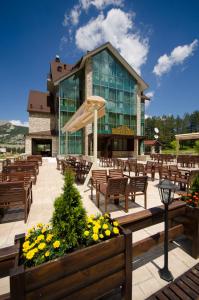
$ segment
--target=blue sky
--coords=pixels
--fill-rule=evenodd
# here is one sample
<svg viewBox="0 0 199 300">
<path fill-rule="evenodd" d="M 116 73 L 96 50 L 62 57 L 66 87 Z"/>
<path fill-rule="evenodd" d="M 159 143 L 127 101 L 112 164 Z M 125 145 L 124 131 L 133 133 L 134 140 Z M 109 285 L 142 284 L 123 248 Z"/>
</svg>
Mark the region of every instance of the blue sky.
<svg viewBox="0 0 199 300">
<path fill-rule="evenodd" d="M 72 63 L 79 59 L 82 54 L 109 40 L 141 75 L 150 87 L 146 92 L 153 96 L 151 102 L 147 105 L 146 114 L 151 115 L 174 114 L 179 115 L 199 109 L 198 89 L 199 81 L 199 0 L 169 0 L 165 1 L 149 0 L 88 0 L 66 1 L 45 0 L 23 1 L 8 0 L 1 3 L 0 16 L 0 84 L 1 90 L 0 103 L 0 120 L 19 120 L 23 122 L 28 121 L 28 115 L 26 111 L 29 89 L 46 91 L 46 77 L 49 70 L 49 63 L 58 53 L 64 62 Z"/>
</svg>

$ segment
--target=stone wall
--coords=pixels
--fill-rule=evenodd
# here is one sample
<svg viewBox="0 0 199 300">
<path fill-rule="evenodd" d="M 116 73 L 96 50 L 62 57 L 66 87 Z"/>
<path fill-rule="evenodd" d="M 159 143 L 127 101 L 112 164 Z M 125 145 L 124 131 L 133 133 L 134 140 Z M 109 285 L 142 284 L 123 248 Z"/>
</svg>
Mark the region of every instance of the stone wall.
<svg viewBox="0 0 199 300">
<path fill-rule="evenodd" d="M 31 112 L 33 113 L 29 113 L 29 133 L 39 132 L 44 131 L 49 131 L 55 129 L 55 116 L 49 113 L 39 113 Z"/>
<path fill-rule="evenodd" d="M 27 135 L 25 139 L 25 153 L 29 155 L 32 155 L 32 139 L 42 139 L 40 140 L 45 139 L 52 140 L 52 157 L 53 157 L 57 156 L 58 152 L 58 138 L 55 136 L 43 136 L 39 135 L 29 136 Z"/>
</svg>

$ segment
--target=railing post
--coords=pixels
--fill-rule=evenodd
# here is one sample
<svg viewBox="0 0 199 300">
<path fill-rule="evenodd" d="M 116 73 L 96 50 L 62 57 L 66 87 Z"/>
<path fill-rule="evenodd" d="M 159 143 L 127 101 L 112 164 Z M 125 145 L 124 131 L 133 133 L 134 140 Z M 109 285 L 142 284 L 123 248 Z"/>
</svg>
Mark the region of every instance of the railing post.
<svg viewBox="0 0 199 300">
<path fill-rule="evenodd" d="M 125 282 L 122 289 L 122 298 L 126 300 L 132 300 L 132 232 L 128 229 L 123 229 L 123 233 L 125 238 Z"/>
</svg>

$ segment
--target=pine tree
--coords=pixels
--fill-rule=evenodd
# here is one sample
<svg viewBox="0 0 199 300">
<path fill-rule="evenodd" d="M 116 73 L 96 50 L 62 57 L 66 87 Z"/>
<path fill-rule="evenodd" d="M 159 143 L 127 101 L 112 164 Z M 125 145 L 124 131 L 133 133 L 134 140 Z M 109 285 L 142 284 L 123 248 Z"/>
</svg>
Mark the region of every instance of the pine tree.
<svg viewBox="0 0 199 300">
<path fill-rule="evenodd" d="M 65 173 L 65 181 L 63 189 L 63 193 L 55 200 L 54 206 L 55 210 L 53 214 L 52 220 L 53 230 L 56 235 L 65 240 L 66 244 L 71 248 L 77 247 L 81 243 L 86 225 L 86 212 L 82 205 L 80 193 L 74 185 L 74 174 L 72 170 L 68 169 Z"/>
</svg>

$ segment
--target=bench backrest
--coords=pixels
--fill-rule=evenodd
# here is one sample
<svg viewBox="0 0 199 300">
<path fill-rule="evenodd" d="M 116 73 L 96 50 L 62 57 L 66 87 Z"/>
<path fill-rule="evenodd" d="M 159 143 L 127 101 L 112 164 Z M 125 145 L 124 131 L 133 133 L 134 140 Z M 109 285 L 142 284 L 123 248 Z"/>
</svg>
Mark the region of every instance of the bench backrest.
<svg viewBox="0 0 199 300">
<path fill-rule="evenodd" d="M 23 181 L 17 182 L 1 182 L 0 185 L 0 207 L 7 208 L 14 207 L 18 208 L 19 207 L 23 207 L 25 203 L 25 194 L 24 183 Z"/>
</svg>

